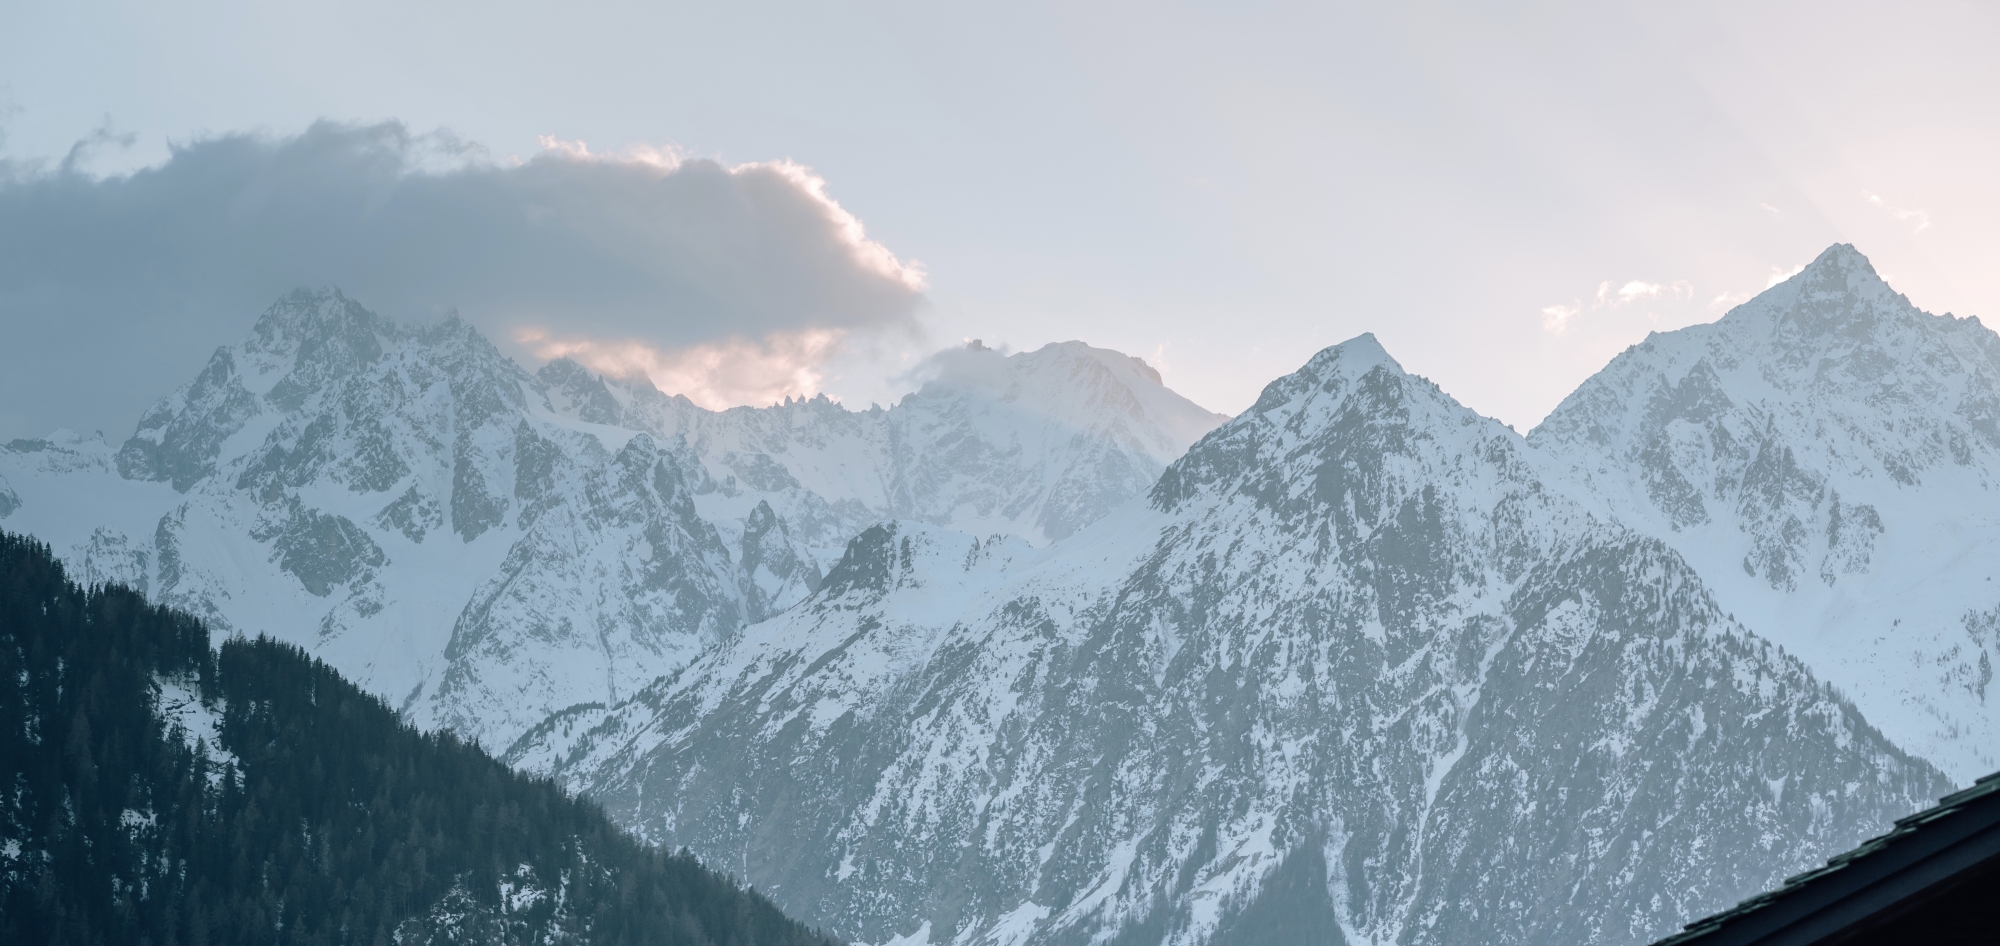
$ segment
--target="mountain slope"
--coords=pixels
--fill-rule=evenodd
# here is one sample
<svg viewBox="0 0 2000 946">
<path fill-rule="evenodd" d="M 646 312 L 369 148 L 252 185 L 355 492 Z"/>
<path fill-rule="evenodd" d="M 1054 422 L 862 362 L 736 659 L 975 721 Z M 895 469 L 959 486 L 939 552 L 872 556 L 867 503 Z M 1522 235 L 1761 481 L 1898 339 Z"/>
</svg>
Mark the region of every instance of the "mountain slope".
<svg viewBox="0 0 2000 946">
<path fill-rule="evenodd" d="M 10 788 L 0 803 L 0 940 L 11 943 L 631 943 L 832 945 L 833 941 L 783 917 L 771 904 L 682 857 L 643 848 L 611 826 L 597 809 L 511 771 L 458 738 L 420 734 L 327 667 L 286 644 L 236 639 L 211 652 L 206 629 L 190 615 L 152 606 L 122 586 L 77 587 L 43 546 L 0 532 L 0 776 Z"/>
<path fill-rule="evenodd" d="M 68 433 L 0 448 L 0 518 L 51 543 L 86 578 L 121 581 L 231 633 L 275 633 L 326 660 L 418 721 L 502 747 L 555 709 L 618 700 L 734 633 L 803 599 L 854 533 L 897 511 L 1040 537 L 1070 528 L 1143 491 L 1167 460 L 1219 419 L 1169 392 L 1136 359 L 1071 344 L 1011 358 L 969 351 L 896 409 L 852 413 L 824 399 L 712 414 L 648 388 L 609 382 L 565 361 L 531 376 L 461 321 L 411 327 L 376 315 L 336 292 L 300 292 L 277 302 L 241 343 L 218 350 L 199 377 L 152 408 L 119 448 Z"/>
<path fill-rule="evenodd" d="M 1665 545 L 1612 524 L 1575 496 L 1521 438 L 1407 374 L 1367 336 L 1323 352 L 1174 462 L 1149 497 L 1046 549 L 983 542 L 918 523 L 882 524 L 856 539 L 811 599 L 614 707 L 580 708 L 541 725 L 511 751 L 510 762 L 558 774 L 643 835 L 731 865 L 796 913 L 863 941 L 975 944 L 1349 942 L 1641 942 L 1786 875 L 1950 787 L 1934 769 L 1903 754 L 1803 667 L 1725 616 L 1687 565 Z"/>
<path fill-rule="evenodd" d="M 1899 744 L 1937 763 L 1961 783 L 2000 766 L 2000 689 L 1991 683 L 2000 652 L 2000 478 L 2000 338 L 1975 319 L 1928 315 L 1889 288 L 1852 246 L 1836 245 L 1790 279 L 1710 324 L 1649 336 L 1587 381 L 1530 434 L 1530 442 L 1551 454 L 1628 522 L 1667 541 L 1698 570 L 1726 609 L 1806 662 L 1850 697 Z"/>
</svg>

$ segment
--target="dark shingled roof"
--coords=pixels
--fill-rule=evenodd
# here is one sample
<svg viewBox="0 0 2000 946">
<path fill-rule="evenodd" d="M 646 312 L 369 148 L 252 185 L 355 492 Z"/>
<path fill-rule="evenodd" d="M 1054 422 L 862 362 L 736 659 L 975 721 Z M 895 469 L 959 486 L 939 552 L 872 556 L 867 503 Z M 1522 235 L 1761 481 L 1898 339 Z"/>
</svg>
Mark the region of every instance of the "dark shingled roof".
<svg viewBox="0 0 2000 946">
<path fill-rule="evenodd" d="M 1897 821 L 1891 831 L 1829 860 L 1825 866 L 1790 878 L 1776 889 L 1745 900 L 1733 908 L 1695 922 L 1654 946 L 1788 946 L 1792 944 L 1870 942 L 1876 937 L 1934 928 L 1936 923 L 1964 924 L 1971 904 L 1984 904 L 1995 887 L 1996 866 L 2000 866 L 2000 772 L 1980 779 L 1971 787 L 1943 798 L 1938 806 Z M 1974 905 L 1970 911 L 1985 915 L 1992 911 Z"/>
</svg>

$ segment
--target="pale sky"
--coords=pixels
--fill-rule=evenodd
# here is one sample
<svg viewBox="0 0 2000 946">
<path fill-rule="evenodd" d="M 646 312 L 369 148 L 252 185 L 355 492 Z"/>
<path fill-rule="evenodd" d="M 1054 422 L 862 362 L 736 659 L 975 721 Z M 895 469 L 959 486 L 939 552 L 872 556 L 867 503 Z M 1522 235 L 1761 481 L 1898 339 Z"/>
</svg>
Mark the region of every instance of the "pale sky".
<svg viewBox="0 0 2000 946">
<path fill-rule="evenodd" d="M 89 296 L 108 277 L 80 269 L 72 302 L 56 255 L 0 267 L 0 326 L 14 377 L 32 360 L 47 377 L 1 388 L 0 437 L 93 425 L 122 440 L 150 399 L 194 375 L 210 350 L 243 334 L 275 282 L 336 283 L 393 315 L 449 302 L 523 353 L 606 352 L 637 340 L 657 379 L 723 360 L 779 379 L 691 380 L 717 399 L 758 400 L 788 386 L 821 388 L 855 406 L 892 397 L 923 353 L 973 337 L 1020 350 L 1071 337 L 1148 358 L 1176 391 L 1232 414 L 1320 348 L 1369 330 L 1403 363 L 1471 406 L 1526 431 L 1588 374 L 1647 333 L 1710 320 L 1835 242 L 1851 242 L 1921 308 L 2000 318 L 2000 3 L 1293 4 L 1252 2 L 1003 4 L 561 3 L 0 3 L 0 219 L 0 245 L 35 251 L 39 229 L 105 203 L 119 175 L 169 162 L 170 147 L 252 133 L 268 147 L 229 166 L 282 190 L 284 158 L 319 119 L 354 129 L 385 121 L 479 145 L 491 174 L 448 176 L 467 156 L 401 144 L 383 174 L 447 176 L 388 202 L 398 220 L 419 217 L 437 193 L 500 195 L 463 198 L 457 232 L 477 233 L 490 208 L 582 207 L 559 248 L 498 233 L 490 282 L 474 245 L 438 263 L 406 257 L 400 272 L 338 241 L 422 241 L 373 218 L 248 263 L 243 247 L 318 211 L 290 209 L 230 238 L 240 264 L 191 281 L 147 285 L 148 299 L 187 292 L 186 307 Z M 587 252 L 619 262 L 625 289 L 574 292 L 515 263 Z M 655 204 L 626 199 L 612 167 L 577 163 L 578 143 L 599 157 L 681 168 Z M 174 238 L 107 251 L 103 266 L 140 272 Z M 110 238 L 81 226 L 47 253 L 77 254 Z"/>
</svg>

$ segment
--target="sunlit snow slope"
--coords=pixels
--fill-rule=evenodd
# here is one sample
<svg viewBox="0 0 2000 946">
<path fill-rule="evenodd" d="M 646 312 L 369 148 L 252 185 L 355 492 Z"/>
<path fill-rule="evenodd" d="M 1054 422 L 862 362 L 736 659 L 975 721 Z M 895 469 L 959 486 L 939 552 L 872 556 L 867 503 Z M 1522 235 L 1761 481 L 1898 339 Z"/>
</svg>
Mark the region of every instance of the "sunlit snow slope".
<svg viewBox="0 0 2000 946">
<path fill-rule="evenodd" d="M 1852 246 L 1836 245 L 1790 279 L 1709 324 L 1650 336 L 1585 383 L 1530 435 L 1530 442 L 1556 457 L 1627 522 L 1662 538 L 1691 563 L 1734 617 L 1796 655 L 1840 689 L 1898 744 L 1939 764 L 1961 784 L 2000 767 L 2000 687 L 1993 680 L 2000 647 L 2000 398 L 2000 337 L 1976 319 L 1928 315 L 1888 287 Z"/>
</svg>

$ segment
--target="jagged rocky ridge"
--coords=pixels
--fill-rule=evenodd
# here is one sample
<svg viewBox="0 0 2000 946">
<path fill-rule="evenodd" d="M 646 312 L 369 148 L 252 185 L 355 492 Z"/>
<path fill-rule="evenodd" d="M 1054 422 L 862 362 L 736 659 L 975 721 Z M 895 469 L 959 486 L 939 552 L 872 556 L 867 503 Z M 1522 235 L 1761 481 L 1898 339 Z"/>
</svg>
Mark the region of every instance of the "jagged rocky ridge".
<svg viewBox="0 0 2000 946">
<path fill-rule="evenodd" d="M 1853 246 L 1835 245 L 1795 276 L 1710 324 L 1654 335 L 1626 351 L 1564 401 L 1528 438 L 1628 523 L 1664 540 L 1694 566 L 1727 611 L 1806 662 L 1847 695 L 1898 744 L 1937 763 L 1961 783 L 2000 767 L 2000 687 L 1992 683 L 2000 648 L 2000 477 L 2000 338 L 1976 319 L 1928 315 L 1888 287 Z"/>
<path fill-rule="evenodd" d="M 823 398 L 712 414 L 639 383 L 609 382 L 563 360 L 532 376 L 457 318 L 418 327 L 380 317 L 334 291 L 294 293 L 268 310 L 245 341 L 219 350 L 196 380 L 154 406 L 120 447 L 66 433 L 0 449 L 0 516 L 52 543 L 88 581 L 118 580 L 233 633 L 272 633 L 306 647 L 416 719 L 503 747 L 553 710 L 619 699 L 734 633 L 803 599 L 852 535 L 883 516 L 904 515 L 1047 540 L 1144 491 L 1169 459 L 1221 419 L 1174 395 L 1138 360 L 1072 342 L 1017 356 L 965 351 L 896 408 L 851 412 Z"/>
<path fill-rule="evenodd" d="M 862 941 L 881 943 L 1640 943 L 1775 881 L 1950 788 L 1938 770 L 1905 754 L 1803 665 L 1731 619 L 1671 546 L 1618 524 L 1517 435 L 1406 373 L 1367 335 L 1323 352 L 1174 462 L 1147 498 L 1046 549 L 977 539 L 916 523 L 884 523 L 857 537 L 812 597 L 618 704 L 558 714 L 514 747 L 511 762 L 561 776 L 645 836 L 739 872 L 795 913 Z"/>
</svg>

